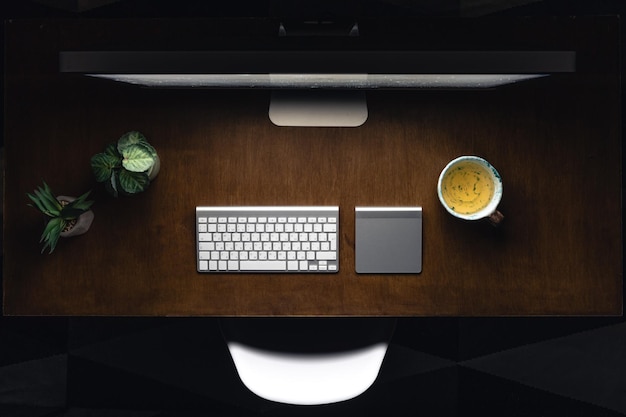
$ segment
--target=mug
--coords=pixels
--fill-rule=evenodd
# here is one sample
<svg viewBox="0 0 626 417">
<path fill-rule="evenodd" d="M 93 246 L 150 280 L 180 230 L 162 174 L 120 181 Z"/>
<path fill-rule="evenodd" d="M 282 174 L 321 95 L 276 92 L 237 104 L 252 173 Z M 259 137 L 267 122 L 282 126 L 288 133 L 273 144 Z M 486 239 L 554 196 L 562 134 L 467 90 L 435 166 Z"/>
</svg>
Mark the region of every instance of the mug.
<svg viewBox="0 0 626 417">
<path fill-rule="evenodd" d="M 439 176 L 437 189 L 440 202 L 449 213 L 458 218 L 465 220 L 472 220 L 487 219 L 494 226 L 498 225 L 504 217 L 497 209 L 501 199 L 503 191 L 502 179 L 497 170 L 486 160 L 477 156 L 461 156 L 448 163 Z"/>
</svg>

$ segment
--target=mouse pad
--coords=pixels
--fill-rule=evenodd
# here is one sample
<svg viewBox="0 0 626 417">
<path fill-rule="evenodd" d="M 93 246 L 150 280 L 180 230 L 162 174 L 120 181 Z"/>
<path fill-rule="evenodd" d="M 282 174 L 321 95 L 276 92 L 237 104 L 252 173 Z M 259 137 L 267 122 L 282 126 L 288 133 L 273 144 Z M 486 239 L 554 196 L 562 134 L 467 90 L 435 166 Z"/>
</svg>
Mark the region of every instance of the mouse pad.
<svg viewBox="0 0 626 417">
<path fill-rule="evenodd" d="M 355 207 L 356 266 L 356 273 L 420 273 L 422 269 L 422 207 Z"/>
</svg>

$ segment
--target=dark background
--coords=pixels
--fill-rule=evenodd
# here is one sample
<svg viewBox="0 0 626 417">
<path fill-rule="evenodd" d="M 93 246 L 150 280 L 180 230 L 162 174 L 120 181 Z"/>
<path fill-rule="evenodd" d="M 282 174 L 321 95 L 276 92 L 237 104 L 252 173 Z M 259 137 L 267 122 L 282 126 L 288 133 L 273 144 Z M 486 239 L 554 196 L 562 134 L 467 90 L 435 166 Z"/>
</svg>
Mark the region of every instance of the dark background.
<svg viewBox="0 0 626 417">
<path fill-rule="evenodd" d="M 363 395 L 345 403 L 315 407 L 293 407 L 263 401 L 247 391 L 238 380 L 215 318 L 78 318 L 0 317 L 0 417 L 114 417 L 303 415 L 468 416 L 478 415 L 539 416 L 626 416 L 626 320 L 622 317 L 454 318 L 400 318 L 377 384 Z M 315 18 L 397 16 L 473 18 L 483 16 L 622 15 L 626 10 L 626 2 L 619 0 L 541 0 L 386 0 L 342 1 L 234 0 L 221 3 L 205 0 L 2 0 L 2 20 L 40 17 L 76 19 L 142 17 L 300 17 Z"/>
</svg>

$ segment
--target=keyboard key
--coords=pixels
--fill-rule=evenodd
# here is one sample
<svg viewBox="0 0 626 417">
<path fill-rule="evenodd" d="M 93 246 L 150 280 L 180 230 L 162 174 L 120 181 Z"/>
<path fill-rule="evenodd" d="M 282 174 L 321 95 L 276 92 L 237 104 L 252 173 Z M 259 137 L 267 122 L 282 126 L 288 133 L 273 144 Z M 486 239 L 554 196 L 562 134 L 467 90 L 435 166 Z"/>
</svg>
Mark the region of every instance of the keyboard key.
<svg viewBox="0 0 626 417">
<path fill-rule="evenodd" d="M 286 270 L 286 261 L 282 260 L 276 260 L 272 261 L 266 261 L 262 262 L 258 261 L 239 261 L 239 269 L 242 271 L 282 271 Z"/>
<path fill-rule="evenodd" d="M 200 252 L 201 251 L 210 251 L 214 250 L 214 242 L 199 242 L 198 247 Z"/>
<path fill-rule="evenodd" d="M 336 252 L 332 251 L 329 251 L 325 252 L 321 251 L 315 253 L 316 255 L 316 259 L 319 260 L 336 260 Z"/>
</svg>

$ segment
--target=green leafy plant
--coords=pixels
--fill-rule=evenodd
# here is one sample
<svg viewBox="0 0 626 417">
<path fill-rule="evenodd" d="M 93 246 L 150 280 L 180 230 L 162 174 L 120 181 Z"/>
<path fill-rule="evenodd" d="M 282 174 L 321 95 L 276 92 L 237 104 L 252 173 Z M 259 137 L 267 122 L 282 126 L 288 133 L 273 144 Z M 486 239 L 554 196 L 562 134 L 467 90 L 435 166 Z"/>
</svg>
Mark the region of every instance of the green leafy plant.
<svg viewBox="0 0 626 417">
<path fill-rule="evenodd" d="M 150 176 L 158 161 L 158 156 L 154 147 L 148 143 L 144 135 L 136 131 L 131 131 L 122 135 L 116 143 L 109 144 L 102 153 L 98 153 L 91 158 L 91 167 L 97 181 L 102 182 L 109 193 L 116 197 L 120 195 L 130 195 L 145 191 L 150 183 Z"/>
<path fill-rule="evenodd" d="M 43 244 L 42 253 L 48 248 L 50 254 L 54 251 L 60 236 L 63 231 L 73 226 L 80 215 L 88 211 L 93 204 L 93 200 L 86 200 L 90 193 L 90 191 L 70 202 L 66 201 L 59 201 L 48 185 L 44 181 L 43 186 L 38 187 L 32 194 L 28 193 L 26 194 L 33 203 L 28 205 L 34 207 L 50 218 L 45 227 L 40 240 Z"/>
</svg>

